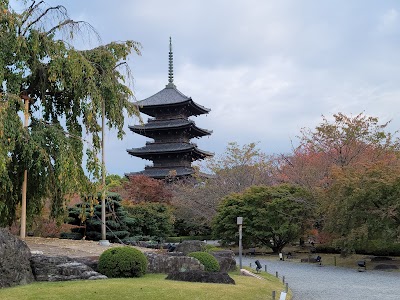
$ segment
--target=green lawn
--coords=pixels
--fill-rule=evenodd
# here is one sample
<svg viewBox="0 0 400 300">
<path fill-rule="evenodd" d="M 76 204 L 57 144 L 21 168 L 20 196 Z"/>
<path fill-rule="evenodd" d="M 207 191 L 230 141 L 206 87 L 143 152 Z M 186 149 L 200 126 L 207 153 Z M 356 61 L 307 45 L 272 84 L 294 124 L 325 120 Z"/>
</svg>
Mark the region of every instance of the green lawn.
<svg viewBox="0 0 400 300">
<path fill-rule="evenodd" d="M 230 274 L 235 281 L 237 285 L 195 283 L 165 280 L 166 275 L 162 274 L 148 274 L 140 278 L 118 279 L 112 279 L 92 281 L 46 282 L 34 283 L 29 285 L 0 289 L 0 299 L 5 300 L 21 300 L 30 299 L 34 300 L 43 299 L 58 299 L 62 300 L 79 299 L 85 300 L 90 299 L 110 299 L 114 300 L 129 299 L 152 300 L 156 299 L 169 300 L 185 300 L 189 299 L 194 300 L 211 300 L 215 299 L 222 300 L 227 300 L 238 299 L 245 300 L 270 299 L 272 290 L 276 290 L 278 300 L 279 298 L 279 293 L 284 287 L 275 277 L 266 275 L 266 280 L 261 280 L 250 277 L 241 276 L 237 274 Z"/>
</svg>

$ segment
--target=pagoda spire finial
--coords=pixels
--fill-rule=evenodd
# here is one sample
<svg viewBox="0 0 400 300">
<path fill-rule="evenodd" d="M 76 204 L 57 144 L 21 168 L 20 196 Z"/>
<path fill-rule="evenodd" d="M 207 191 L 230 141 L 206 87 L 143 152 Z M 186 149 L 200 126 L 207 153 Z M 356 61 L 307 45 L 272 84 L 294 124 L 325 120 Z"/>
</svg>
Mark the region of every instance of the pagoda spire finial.
<svg viewBox="0 0 400 300">
<path fill-rule="evenodd" d="M 168 83 L 166 86 L 166 88 L 174 88 L 176 87 L 173 82 L 173 59 L 172 44 L 172 40 L 170 36 L 169 51 L 169 66 L 168 79 Z"/>
</svg>

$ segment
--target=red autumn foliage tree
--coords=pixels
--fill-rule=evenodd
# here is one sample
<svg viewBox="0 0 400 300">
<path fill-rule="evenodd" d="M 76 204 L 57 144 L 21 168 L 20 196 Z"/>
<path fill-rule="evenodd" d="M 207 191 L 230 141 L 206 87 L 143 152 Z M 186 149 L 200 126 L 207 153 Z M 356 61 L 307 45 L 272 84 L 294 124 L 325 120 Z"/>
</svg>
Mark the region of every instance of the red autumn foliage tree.
<svg viewBox="0 0 400 300">
<path fill-rule="evenodd" d="M 371 221 L 368 228 L 362 224 L 366 222 L 368 216 L 380 216 L 382 220 L 390 220 L 384 224 L 391 224 L 391 233 L 396 232 L 396 224 L 390 216 L 393 211 L 393 203 L 386 200 L 385 195 L 393 194 L 394 187 L 391 183 L 391 170 L 400 166 L 399 151 L 399 139 L 386 130 L 389 123 L 380 124 L 377 118 L 359 114 L 355 116 L 347 116 L 340 113 L 333 115 L 333 121 L 323 117 L 323 122 L 314 129 L 302 129 L 300 137 L 300 145 L 289 155 L 279 157 L 276 177 L 278 181 L 298 184 L 308 188 L 314 195 L 315 203 L 310 203 L 309 207 L 317 212 L 315 222 L 317 227 L 333 236 L 338 235 L 334 240 L 340 241 L 340 245 L 351 248 L 357 238 L 363 237 L 365 239 L 378 236 L 375 234 L 380 231 L 379 223 Z M 367 196 L 362 193 L 367 190 L 372 201 L 367 202 Z M 397 177 L 393 176 L 394 183 Z"/>
<path fill-rule="evenodd" d="M 124 200 L 133 203 L 148 203 L 152 202 L 163 203 L 169 204 L 171 199 L 172 194 L 166 185 L 164 181 L 153 179 L 143 175 L 138 175 L 136 176 L 130 176 L 128 181 L 123 183 L 121 188 Z"/>
<path fill-rule="evenodd" d="M 333 115 L 333 121 L 329 121 L 326 117 L 323 116 L 323 122 L 314 129 L 303 128 L 300 137 L 300 145 L 295 149 L 291 155 L 282 155 L 279 159 L 279 167 L 276 176 L 280 181 L 299 184 L 308 188 L 327 188 L 331 179 L 330 173 L 331 167 L 336 166 L 342 168 L 349 166 L 356 166 L 371 162 L 377 162 L 389 159 L 400 149 L 399 140 L 394 138 L 392 134 L 386 130 L 389 122 L 380 125 L 378 118 L 367 116 L 361 113 L 353 117 L 339 113 Z"/>
</svg>

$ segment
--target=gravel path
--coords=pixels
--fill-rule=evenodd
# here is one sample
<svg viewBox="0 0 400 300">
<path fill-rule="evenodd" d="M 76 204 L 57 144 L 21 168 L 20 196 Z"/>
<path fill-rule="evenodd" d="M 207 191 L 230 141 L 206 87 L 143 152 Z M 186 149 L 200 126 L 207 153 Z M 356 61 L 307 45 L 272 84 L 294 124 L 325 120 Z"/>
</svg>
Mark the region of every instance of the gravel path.
<svg viewBox="0 0 400 300">
<path fill-rule="evenodd" d="M 337 267 L 325 266 L 320 267 L 316 264 L 298 263 L 293 262 L 265 260 L 260 258 L 254 258 L 244 257 L 241 264 L 248 267 L 251 262 L 253 269 L 255 265 L 255 260 L 259 260 L 263 267 L 266 263 L 268 272 L 275 275 L 277 270 L 280 278 L 285 275 L 285 280 L 294 294 L 293 300 L 400 300 L 400 272 L 391 272 L 375 271 L 357 272 L 356 270 Z M 236 259 L 239 266 L 238 257 Z"/>
</svg>

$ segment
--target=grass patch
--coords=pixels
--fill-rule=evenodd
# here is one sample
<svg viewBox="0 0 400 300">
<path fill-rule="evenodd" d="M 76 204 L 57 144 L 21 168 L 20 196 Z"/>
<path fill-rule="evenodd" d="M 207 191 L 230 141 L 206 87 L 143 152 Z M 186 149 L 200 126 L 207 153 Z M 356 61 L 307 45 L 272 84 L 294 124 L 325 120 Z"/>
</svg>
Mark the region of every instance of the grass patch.
<svg viewBox="0 0 400 300">
<path fill-rule="evenodd" d="M 112 279 L 93 281 L 42 282 L 0 290 L 0 299 L 5 300 L 61 300 L 112 299 L 132 299 L 151 300 L 155 299 L 172 300 L 211 300 L 215 299 L 222 300 L 240 299 L 247 300 L 267 299 L 271 296 L 272 290 L 280 291 L 284 289 L 282 283 L 271 275 L 263 274 L 266 280 L 261 280 L 250 277 L 241 276 L 236 272 L 230 274 L 235 281 L 236 285 L 215 284 L 203 283 L 194 283 L 177 281 L 165 280 L 166 274 L 148 274 L 140 278 L 118 279 Z"/>
</svg>

